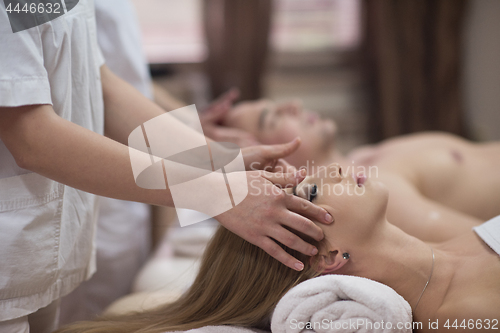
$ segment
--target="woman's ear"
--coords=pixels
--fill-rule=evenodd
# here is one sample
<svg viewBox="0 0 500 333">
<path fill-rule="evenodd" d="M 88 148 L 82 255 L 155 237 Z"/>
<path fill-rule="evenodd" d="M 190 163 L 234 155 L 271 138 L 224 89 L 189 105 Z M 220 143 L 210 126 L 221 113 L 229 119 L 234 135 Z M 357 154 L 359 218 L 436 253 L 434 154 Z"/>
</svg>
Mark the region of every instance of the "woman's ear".
<svg viewBox="0 0 500 333">
<path fill-rule="evenodd" d="M 329 251 L 326 255 L 322 254 L 318 254 L 317 256 L 309 258 L 311 265 L 316 266 L 318 271 L 322 274 L 329 274 L 334 272 L 340 269 L 343 265 L 347 263 L 348 259 L 343 258 L 342 254 L 339 254 L 339 251 L 335 250 L 336 251 Z"/>
</svg>

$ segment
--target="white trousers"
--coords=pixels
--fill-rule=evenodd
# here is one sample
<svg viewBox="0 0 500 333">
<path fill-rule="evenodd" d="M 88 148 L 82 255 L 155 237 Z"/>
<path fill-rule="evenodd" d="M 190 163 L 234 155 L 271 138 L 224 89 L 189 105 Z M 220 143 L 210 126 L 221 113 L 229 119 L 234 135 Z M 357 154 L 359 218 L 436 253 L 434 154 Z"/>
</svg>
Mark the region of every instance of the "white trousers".
<svg viewBox="0 0 500 333">
<path fill-rule="evenodd" d="M 29 315 L 6 321 L 0 322 L 0 332 L 5 333 L 50 333 L 57 329 L 59 324 L 60 298 L 47 306 Z"/>
</svg>

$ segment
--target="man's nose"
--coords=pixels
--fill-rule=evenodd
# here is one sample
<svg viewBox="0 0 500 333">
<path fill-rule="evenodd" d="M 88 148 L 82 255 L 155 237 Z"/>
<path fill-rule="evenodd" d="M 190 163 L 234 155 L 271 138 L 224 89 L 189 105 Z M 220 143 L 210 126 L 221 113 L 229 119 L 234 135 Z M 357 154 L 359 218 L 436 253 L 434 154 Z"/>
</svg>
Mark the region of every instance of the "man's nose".
<svg viewBox="0 0 500 333">
<path fill-rule="evenodd" d="M 296 103 L 290 102 L 292 103 L 287 103 L 287 104 L 280 107 L 278 111 L 283 114 L 291 115 L 294 116 L 299 115 L 302 111 L 302 110 L 301 106 Z"/>
</svg>

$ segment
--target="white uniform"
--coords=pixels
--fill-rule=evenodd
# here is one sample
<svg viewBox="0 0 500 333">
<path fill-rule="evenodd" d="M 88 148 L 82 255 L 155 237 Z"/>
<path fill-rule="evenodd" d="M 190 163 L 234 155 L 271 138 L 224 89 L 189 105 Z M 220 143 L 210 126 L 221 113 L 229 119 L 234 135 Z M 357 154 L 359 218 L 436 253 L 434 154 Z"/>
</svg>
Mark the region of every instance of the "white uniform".
<svg viewBox="0 0 500 333">
<path fill-rule="evenodd" d="M 142 50 L 141 35 L 139 26 L 133 5 L 129 0 L 100 0 L 95 3 L 98 42 L 105 59 L 107 67 L 114 73 L 132 85 L 148 98 L 152 99 L 153 97 L 151 82 L 151 78 L 149 74 L 145 57 Z"/>
<path fill-rule="evenodd" d="M 151 226 L 149 206 L 144 204 L 101 197 L 99 201 L 100 210 L 97 225 L 97 271 L 91 279 L 83 283 L 74 291 L 62 299 L 60 321 L 61 325 L 81 320 L 89 320 L 98 315 L 115 300 L 129 293 L 135 276 L 147 259 L 151 244 Z M 98 0 L 95 4 L 98 42 L 108 67 L 117 75 L 132 85 L 148 98 L 152 99 L 151 79 L 147 69 L 146 60 L 142 51 L 140 31 L 132 3 L 128 0 Z"/>
<path fill-rule="evenodd" d="M 16 318 L 21 319 L 40 308 L 44 307 L 71 291 L 94 272 L 95 268 L 93 243 L 95 222 L 95 196 L 69 187 L 18 167 L 12 155 L 0 140 L 0 322 Z M 52 104 L 56 113 L 63 118 L 102 135 L 104 126 L 102 91 L 99 70 L 104 61 L 97 44 L 93 0 L 80 0 L 77 6 L 64 15 L 45 24 L 17 33 L 12 33 L 4 3 L 0 1 L 0 106 L 12 107 L 33 104 Z"/>
</svg>

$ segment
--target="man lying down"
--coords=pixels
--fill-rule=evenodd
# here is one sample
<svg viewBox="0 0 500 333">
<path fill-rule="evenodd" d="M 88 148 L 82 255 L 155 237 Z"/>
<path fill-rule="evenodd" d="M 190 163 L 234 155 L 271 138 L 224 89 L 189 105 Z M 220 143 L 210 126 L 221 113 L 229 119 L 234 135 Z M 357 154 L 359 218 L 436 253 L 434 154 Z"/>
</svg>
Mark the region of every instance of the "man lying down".
<svg viewBox="0 0 500 333">
<path fill-rule="evenodd" d="M 409 302 L 414 312 L 414 321 L 441 317 L 470 319 L 491 317 L 489 309 L 498 309 L 498 297 L 490 297 L 500 291 L 500 263 L 495 252 L 500 253 L 500 217 L 471 231 L 473 227 L 500 214 L 500 174 L 496 171 L 500 166 L 500 143 L 477 144 L 443 133 L 417 134 L 391 139 L 374 146 L 359 147 L 343 157 L 335 148 L 336 124 L 330 120 L 321 120 L 313 111 L 304 110 L 299 103 L 276 104 L 269 101 L 239 103 L 224 119 L 224 123 L 247 133 L 232 138 L 237 141 L 258 142 L 270 144 L 287 142 L 297 136 L 302 138 L 301 149 L 287 160 L 297 167 L 310 166 L 311 176 L 289 193 L 314 201 L 328 210 L 335 219 L 332 230 L 324 230 L 328 245 L 323 244 L 315 262 L 323 262 L 321 268 L 312 264 L 313 274 L 301 276 L 301 281 L 319 274 L 344 274 L 368 277 L 391 286 Z M 186 306 L 186 296 L 193 302 L 193 293 L 201 288 L 201 275 L 218 275 L 217 270 L 228 272 L 230 263 L 222 260 L 210 274 L 206 271 L 215 251 L 222 254 L 235 239 L 229 239 L 226 231 L 218 230 L 215 238 L 202 261 L 200 274 L 193 285 L 176 306 Z M 163 314 L 172 316 L 172 321 L 165 320 L 165 331 L 177 327 L 187 329 L 203 325 L 238 324 L 237 319 L 185 323 L 178 327 L 172 307 L 164 307 Z M 162 291 L 148 296 L 154 305 L 170 302 L 174 300 L 168 292 L 163 298 Z M 240 278 L 251 283 L 244 269 L 227 278 L 237 284 Z M 271 294 L 265 299 L 259 300 L 259 304 L 275 304 L 283 294 Z M 259 256 L 265 264 L 256 264 L 264 273 L 278 268 Z M 216 291 L 208 289 L 197 296 L 205 299 L 220 296 Z M 420 278 L 390 280 L 399 273 Z M 259 321 L 254 318 L 238 325 L 255 326 Z M 378 254 L 377 244 L 390 244 Z M 357 266 L 351 260 L 355 252 L 359 254 Z M 214 307 L 224 307 L 225 302 L 236 301 L 225 299 Z M 394 268 L 389 276 L 383 273 L 389 266 Z M 218 310 L 214 309 L 213 317 L 218 319 Z M 353 192 L 363 195 L 348 195 L 350 188 Z M 282 289 L 287 290 L 292 287 L 293 282 Z M 139 308 L 148 306 L 141 300 Z M 404 289 L 408 282 L 411 292 Z M 383 222 L 385 214 L 390 224 Z M 397 254 L 396 258 L 383 251 Z M 197 269 L 193 269 L 190 273 L 196 275 Z M 156 278 L 162 279 L 155 270 Z M 478 306 L 483 302 L 489 306 Z"/>
<path fill-rule="evenodd" d="M 335 147 L 337 128 L 335 122 L 329 119 L 322 119 L 313 111 L 304 109 L 300 102 L 276 103 L 266 100 L 239 103 L 223 120 L 224 125 L 245 131 L 245 135 L 234 135 L 232 139 L 244 144 L 253 140 L 267 144 L 284 143 L 297 136 L 301 137 L 302 143 L 298 150 L 287 158 L 287 161 L 298 168 L 302 166 L 309 167 L 310 174 L 317 172 L 324 166 L 334 162 L 339 163 L 344 173 L 353 173 L 359 178 L 365 176 L 378 179 L 388 187 L 390 194 L 388 209 L 389 220 L 406 232 L 425 241 L 442 241 L 459 235 L 477 225 L 500 214 L 500 142 L 474 143 L 446 133 L 432 132 L 395 137 L 377 144 L 358 147 L 343 156 Z"/>
</svg>

